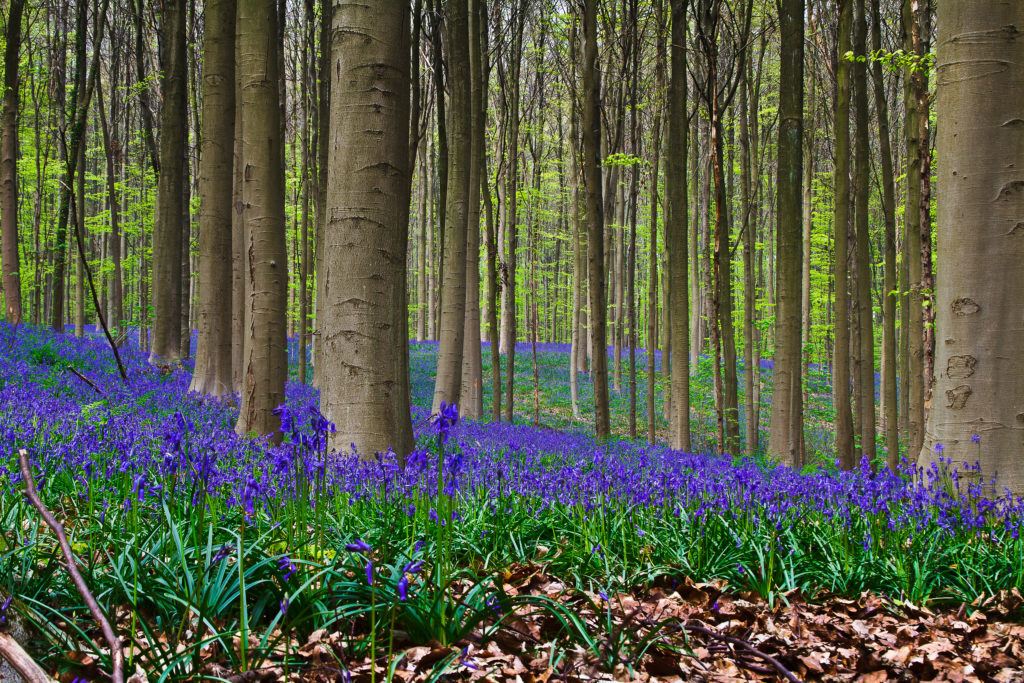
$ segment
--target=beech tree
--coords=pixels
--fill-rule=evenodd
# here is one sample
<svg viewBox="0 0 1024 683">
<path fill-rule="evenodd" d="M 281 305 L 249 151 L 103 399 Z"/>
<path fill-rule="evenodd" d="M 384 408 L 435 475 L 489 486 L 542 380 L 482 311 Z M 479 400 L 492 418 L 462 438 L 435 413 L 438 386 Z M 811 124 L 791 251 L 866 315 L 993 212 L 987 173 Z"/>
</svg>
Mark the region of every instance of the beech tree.
<svg viewBox="0 0 1024 683">
<path fill-rule="evenodd" d="M 153 328 L 149 360 L 156 363 L 175 363 L 180 359 L 181 341 L 180 319 L 182 294 L 182 212 L 186 179 L 183 152 L 187 138 L 186 100 L 187 96 L 186 13 L 186 0 L 168 0 L 164 3 L 162 31 L 167 42 L 163 54 L 161 83 L 160 150 L 160 171 L 158 183 L 156 218 L 153 233 Z"/>
<path fill-rule="evenodd" d="M 203 82 L 203 117 L 199 177 L 200 215 L 199 332 L 194 371 L 190 391 L 216 396 L 232 393 L 232 260 L 224 256 L 231 253 L 232 231 L 232 207 L 235 106 L 235 34 L 236 0 L 207 0 L 205 11 Z"/>
<path fill-rule="evenodd" d="M 21 322 L 22 316 L 21 287 L 19 268 L 18 239 L 18 219 L 17 126 L 19 102 L 19 54 L 21 39 L 21 25 L 25 0 L 11 0 L 7 15 L 6 44 L 4 58 L 4 74 L 0 123 L 0 234 L 2 238 L 2 255 L 0 263 L 6 320 L 15 325 Z"/>
<path fill-rule="evenodd" d="M 322 292 L 323 380 L 321 387 L 322 412 L 338 427 L 334 445 L 347 450 L 352 443 L 364 458 L 391 448 L 401 458 L 413 448 L 408 379 L 402 354 L 408 354 L 405 320 L 406 257 L 409 208 L 409 5 L 385 0 L 370 0 L 364 3 L 340 5 L 334 13 L 330 68 L 337 75 L 332 81 L 327 199 L 327 223 L 319 271 Z"/>
<path fill-rule="evenodd" d="M 688 186 L 684 178 L 684 172 L 687 166 L 688 142 L 686 42 L 687 30 L 687 0 L 671 0 L 671 26 L 669 54 L 670 63 L 667 110 L 666 185 L 667 201 L 665 223 L 665 240 L 668 256 L 669 299 L 666 303 L 670 310 L 671 350 L 671 397 L 669 446 L 686 451 L 691 448 L 690 421 L 690 350 L 687 222 L 688 218 Z M 666 363 L 667 354 L 662 357 Z"/>
<path fill-rule="evenodd" d="M 240 84 L 239 106 L 243 133 L 241 150 L 242 180 L 241 192 L 245 291 L 241 402 L 236 431 L 240 433 L 257 432 L 279 440 L 280 419 L 274 410 L 284 403 L 287 372 L 286 315 L 288 267 L 285 236 L 284 166 L 277 51 L 280 47 L 277 30 L 277 7 L 274 0 L 238 0 L 238 76 Z"/>
<path fill-rule="evenodd" d="M 778 205 L 777 239 L 778 269 L 776 295 L 776 333 L 771 424 L 768 449 L 773 456 L 793 466 L 803 465 L 803 431 L 801 321 L 800 309 L 801 297 L 802 255 L 801 196 L 803 136 L 804 10 L 804 0 L 780 0 L 778 4 L 781 41 L 780 64 L 777 201 Z"/>
<path fill-rule="evenodd" d="M 467 225 L 470 211 L 469 207 L 472 154 L 472 129 L 471 82 L 468 6 L 467 0 L 449 0 L 446 12 L 450 102 L 448 168 L 443 253 L 444 269 L 438 359 L 432 410 L 438 411 L 442 402 L 457 403 L 461 395 L 467 294 Z"/>
<path fill-rule="evenodd" d="M 582 135 L 584 156 L 583 173 L 586 195 L 586 217 L 588 229 L 588 277 L 590 312 L 590 339 L 593 350 L 592 365 L 595 413 L 595 433 L 600 440 L 610 436 L 610 422 L 608 382 L 604 261 L 604 223 L 600 166 L 601 119 L 600 114 L 600 85 L 597 67 L 597 0 L 583 0 L 583 116 Z M 512 375 L 510 352 L 509 377 Z M 508 399 L 511 405 L 512 394 L 509 390 Z"/>
<path fill-rule="evenodd" d="M 1024 34 L 1007 28 L 1024 26 L 1024 4 L 980 0 L 969 3 L 938 2 L 937 77 L 938 126 L 937 151 L 939 158 L 937 232 L 942 267 L 936 292 L 936 381 L 920 461 L 924 466 L 941 456 L 950 459 L 955 467 L 980 462 L 983 481 L 996 476 L 998 487 L 1007 487 L 1018 496 L 1024 494 L 1024 471 L 1019 458 L 1024 442 L 1024 385 L 1020 380 L 1021 315 L 1018 297 L 1024 289 L 1024 230 L 1021 226 L 1024 198 L 1019 162 L 1024 154 L 1019 93 L 1024 92 L 1024 71 L 1012 68 L 992 68 L 993 64 L 1024 64 Z"/>
</svg>

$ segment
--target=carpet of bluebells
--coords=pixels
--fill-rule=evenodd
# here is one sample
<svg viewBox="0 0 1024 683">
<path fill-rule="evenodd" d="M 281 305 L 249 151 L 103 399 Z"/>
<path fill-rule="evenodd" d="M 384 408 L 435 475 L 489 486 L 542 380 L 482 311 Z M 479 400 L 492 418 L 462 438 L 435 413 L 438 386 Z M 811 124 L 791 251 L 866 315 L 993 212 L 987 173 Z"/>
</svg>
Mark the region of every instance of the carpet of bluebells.
<svg viewBox="0 0 1024 683">
<path fill-rule="evenodd" d="M 363 654 L 411 643 L 455 643 L 472 631 L 485 633 L 518 606 L 501 588 L 500 575 L 517 564 L 538 562 L 566 585 L 602 593 L 640 586 L 664 576 L 717 579 L 775 601 L 791 590 L 856 595 L 867 589 L 916 604 L 958 604 L 1024 584 L 1024 503 L 992 489 L 968 466 L 942 468 L 839 472 L 827 463 L 799 472 L 758 460 L 683 453 L 624 439 L 598 443 L 581 428 L 547 417 L 545 427 L 530 426 L 532 369 L 528 346 L 520 351 L 523 421 L 513 424 L 461 420 L 451 405 L 440 415 L 428 415 L 435 345 L 413 344 L 412 373 L 417 450 L 401 465 L 390 454 L 363 459 L 328 452 L 324 444 L 333 426 L 319 411 L 315 389 L 289 382 L 287 405 L 281 408 L 283 444 L 236 436 L 232 404 L 188 395 L 189 369 L 155 370 L 135 347 L 122 350 L 130 380 L 120 382 L 104 341 L 0 324 L 0 604 L 38 628 L 41 645 L 62 658 L 69 649 L 48 623 L 84 637 L 92 626 L 81 600 L 61 568 L 57 543 L 22 496 L 16 453 L 28 450 L 42 498 L 65 525 L 85 575 L 99 601 L 131 637 L 128 659 L 163 680 L 188 678 L 215 652 L 228 670 L 250 671 L 271 658 L 287 659 L 289 644 L 320 628 L 347 634 L 350 652 Z M 539 351 L 544 402 L 568 394 L 568 355 L 564 347 L 546 346 Z M 583 379 L 583 410 L 593 404 Z M 90 654 L 102 663 L 106 655 L 98 646 Z"/>
</svg>

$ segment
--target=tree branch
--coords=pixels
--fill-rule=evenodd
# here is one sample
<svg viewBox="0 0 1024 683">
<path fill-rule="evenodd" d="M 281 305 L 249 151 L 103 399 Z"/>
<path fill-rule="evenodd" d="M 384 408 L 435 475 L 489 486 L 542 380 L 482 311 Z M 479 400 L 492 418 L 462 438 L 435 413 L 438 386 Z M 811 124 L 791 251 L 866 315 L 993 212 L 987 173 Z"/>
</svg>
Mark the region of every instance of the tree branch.
<svg viewBox="0 0 1024 683">
<path fill-rule="evenodd" d="M 76 588 L 86 604 L 93 618 L 100 627 L 104 637 L 110 648 L 113 667 L 112 676 L 113 683 L 123 683 L 123 654 L 120 641 L 85 582 L 77 567 L 71 547 L 63 527 L 41 501 L 36 491 L 29 462 L 27 449 L 19 449 L 19 465 L 25 488 L 26 495 L 45 522 L 56 535 L 70 575 Z"/>
</svg>

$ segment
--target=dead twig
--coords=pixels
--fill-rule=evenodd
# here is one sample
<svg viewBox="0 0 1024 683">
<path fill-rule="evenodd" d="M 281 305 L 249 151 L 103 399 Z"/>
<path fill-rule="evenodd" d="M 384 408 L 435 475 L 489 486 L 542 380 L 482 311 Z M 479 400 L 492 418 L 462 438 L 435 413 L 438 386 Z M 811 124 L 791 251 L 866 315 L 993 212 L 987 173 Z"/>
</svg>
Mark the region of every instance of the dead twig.
<svg viewBox="0 0 1024 683">
<path fill-rule="evenodd" d="M 774 657 L 760 650 L 750 643 L 742 639 L 727 635 L 699 625 L 684 623 L 680 626 L 687 631 L 702 634 L 713 639 L 719 640 L 747 651 L 772 665 L 781 676 L 792 683 L 802 683 L 799 679 Z"/>
<path fill-rule="evenodd" d="M 72 366 L 68 364 L 67 369 L 75 375 L 86 384 L 94 390 L 101 396 L 104 396 L 103 391 L 94 383 L 82 374 L 76 369 Z"/>
<path fill-rule="evenodd" d="M 87 585 L 77 567 L 71 547 L 63 527 L 41 501 L 36 491 L 34 481 L 29 463 L 27 450 L 21 449 L 19 453 L 19 465 L 25 488 L 26 495 L 45 522 L 56 535 L 70 575 L 77 590 L 85 602 L 93 618 L 99 626 L 110 648 L 113 668 L 112 675 L 112 683 L 124 683 L 123 654 L 120 641 Z"/>
</svg>

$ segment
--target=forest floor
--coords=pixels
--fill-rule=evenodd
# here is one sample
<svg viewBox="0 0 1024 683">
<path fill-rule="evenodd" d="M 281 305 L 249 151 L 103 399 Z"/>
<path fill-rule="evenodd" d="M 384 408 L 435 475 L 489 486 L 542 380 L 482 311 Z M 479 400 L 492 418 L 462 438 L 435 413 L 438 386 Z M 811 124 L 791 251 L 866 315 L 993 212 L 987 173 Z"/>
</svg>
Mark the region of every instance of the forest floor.
<svg viewBox="0 0 1024 683">
<path fill-rule="evenodd" d="M 418 446 L 407 462 L 343 458 L 324 452 L 325 425 L 312 388 L 289 383 L 284 443 L 279 447 L 232 434 L 233 406 L 187 395 L 189 366 L 160 373 L 134 348 L 123 350 L 130 380 L 120 383 L 103 342 L 0 325 L 0 421 L 5 447 L 0 460 L 0 631 L 16 623 L 30 632 L 26 645 L 48 672 L 66 683 L 105 680 L 111 656 L 61 563 L 56 541 L 24 497 L 16 454 L 26 450 L 42 500 L 66 527 L 82 574 L 115 626 L 135 680 L 319 681 L 852 680 L 1024 681 L 1024 539 L 1024 502 L 999 497 L 960 470 L 837 472 L 829 461 L 824 431 L 812 466 L 798 472 L 755 459 L 684 453 L 618 438 L 599 444 L 588 435 L 593 398 L 588 378 L 581 377 L 580 419 L 574 419 L 568 396 L 568 348 L 539 344 L 537 371 L 543 426 L 535 427 L 531 346 L 520 345 L 516 365 L 516 424 L 429 420 L 436 345 L 412 345 L 413 414 Z M 710 450 L 710 375 L 702 365 L 693 384 L 698 450 Z M 612 391 L 615 433 L 626 433 L 628 393 Z M 827 424 L 827 391 L 812 390 L 812 424 Z M 639 375 L 638 422 L 645 426 L 646 376 Z"/>
</svg>

